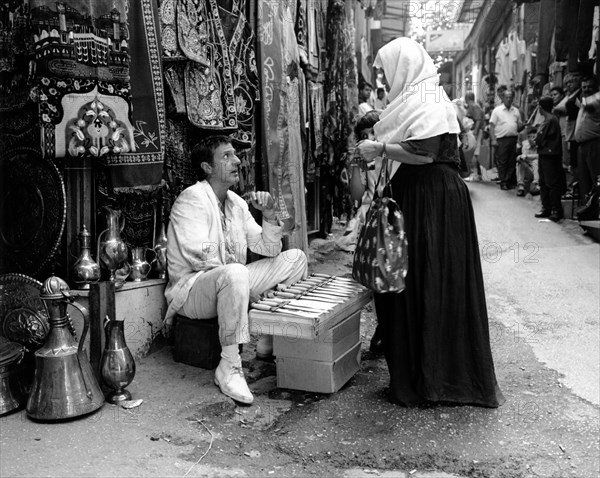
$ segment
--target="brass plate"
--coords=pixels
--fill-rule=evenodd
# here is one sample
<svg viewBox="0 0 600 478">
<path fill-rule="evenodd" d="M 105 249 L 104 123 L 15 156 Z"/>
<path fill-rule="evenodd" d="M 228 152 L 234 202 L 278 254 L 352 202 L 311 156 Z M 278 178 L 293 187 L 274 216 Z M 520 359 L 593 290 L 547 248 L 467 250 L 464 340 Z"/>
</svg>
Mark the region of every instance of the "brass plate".
<svg viewBox="0 0 600 478">
<path fill-rule="evenodd" d="M 32 278 L 22 274 L 2 274 L 0 278 L 0 334 L 13 342 L 19 343 L 31 350 L 37 349 L 44 343 L 49 330 L 49 324 L 46 311 L 40 296 L 43 284 Z"/>
<path fill-rule="evenodd" d="M 60 244 L 66 221 L 67 203 L 63 179 L 57 167 L 51 162 L 42 158 L 40 151 L 34 148 L 21 147 L 0 156 L 0 273 L 21 273 L 34 276 L 52 259 Z"/>
</svg>

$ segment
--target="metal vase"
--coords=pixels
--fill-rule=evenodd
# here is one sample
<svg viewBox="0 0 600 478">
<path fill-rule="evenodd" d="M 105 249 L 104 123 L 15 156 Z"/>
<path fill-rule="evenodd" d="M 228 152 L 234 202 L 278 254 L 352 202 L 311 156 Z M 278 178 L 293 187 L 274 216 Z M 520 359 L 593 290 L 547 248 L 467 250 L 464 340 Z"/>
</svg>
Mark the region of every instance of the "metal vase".
<svg viewBox="0 0 600 478">
<path fill-rule="evenodd" d="M 136 369 L 134 359 L 126 343 L 124 332 L 124 321 L 118 320 L 109 320 L 107 316 L 104 324 L 106 337 L 105 346 L 101 362 L 101 374 L 104 384 L 114 390 L 105 397 L 107 401 L 114 404 L 124 400 L 131 400 L 131 393 L 125 389 L 132 381 L 135 375 Z"/>
<path fill-rule="evenodd" d="M 79 235 L 80 249 L 80 255 L 73 267 L 73 281 L 81 289 L 89 289 L 91 283 L 95 283 L 99 281 L 101 276 L 100 266 L 93 259 L 90 252 L 91 246 L 91 236 L 84 224 Z"/>
<path fill-rule="evenodd" d="M 156 272 L 158 278 L 162 279 L 166 279 L 167 275 L 167 260 L 166 256 L 167 246 L 167 238 L 165 230 L 165 225 L 163 221 L 154 242 L 154 247 L 153 249 L 156 255 L 155 259 L 152 262 L 153 267 Z"/>
</svg>

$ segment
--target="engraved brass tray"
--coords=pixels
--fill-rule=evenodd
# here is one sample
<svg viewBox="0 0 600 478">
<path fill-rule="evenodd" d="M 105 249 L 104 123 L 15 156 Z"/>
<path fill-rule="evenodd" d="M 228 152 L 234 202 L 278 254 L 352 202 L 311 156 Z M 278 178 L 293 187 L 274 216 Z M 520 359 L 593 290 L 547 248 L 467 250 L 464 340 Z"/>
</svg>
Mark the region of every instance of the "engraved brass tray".
<svg viewBox="0 0 600 478">
<path fill-rule="evenodd" d="M 23 345 L 32 351 L 43 345 L 49 330 L 49 324 L 46 311 L 40 296 L 42 288 L 42 283 L 26 275 L 14 273 L 0 275 L 0 334 L 9 340 Z"/>
<path fill-rule="evenodd" d="M 66 221 L 67 204 L 63 178 L 55 165 L 42 157 L 40 151 L 34 148 L 20 147 L 0 155 L 0 273 L 21 273 L 34 276 L 52 259 L 60 244 Z"/>
</svg>

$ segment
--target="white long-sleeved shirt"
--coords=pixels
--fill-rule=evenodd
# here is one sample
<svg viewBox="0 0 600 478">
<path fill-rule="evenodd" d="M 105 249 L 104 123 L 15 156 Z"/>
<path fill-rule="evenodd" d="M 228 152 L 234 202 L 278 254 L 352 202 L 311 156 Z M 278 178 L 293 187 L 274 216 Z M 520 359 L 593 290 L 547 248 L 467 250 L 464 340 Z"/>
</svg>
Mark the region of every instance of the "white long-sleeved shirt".
<svg viewBox="0 0 600 478">
<path fill-rule="evenodd" d="M 247 249 L 264 256 L 273 257 L 281 252 L 282 227 L 263 220 L 262 227 L 257 224 L 250 212 L 247 203 L 238 195 L 231 191 L 227 192 L 224 210 L 225 221 L 223 223 L 219 206 L 219 201 L 209 183 L 204 180 L 191 186 L 182 192 L 172 206 L 167 235 L 167 262 L 169 281 L 165 290 L 165 295 L 168 305 L 165 321 L 168 325 L 174 316 L 181 308 L 198 276 L 208 270 L 233 262 L 245 264 L 247 259 Z"/>
</svg>

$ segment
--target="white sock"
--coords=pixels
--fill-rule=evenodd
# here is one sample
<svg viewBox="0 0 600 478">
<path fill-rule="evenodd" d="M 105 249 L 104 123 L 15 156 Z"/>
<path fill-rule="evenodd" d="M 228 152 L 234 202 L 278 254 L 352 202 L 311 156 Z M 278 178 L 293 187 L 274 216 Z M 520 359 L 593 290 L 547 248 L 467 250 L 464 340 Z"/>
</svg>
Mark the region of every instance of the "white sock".
<svg viewBox="0 0 600 478">
<path fill-rule="evenodd" d="M 242 366 L 241 356 L 239 354 L 239 348 L 238 344 L 233 344 L 235 345 L 222 346 L 221 357 L 224 360 L 235 366 Z"/>
</svg>

